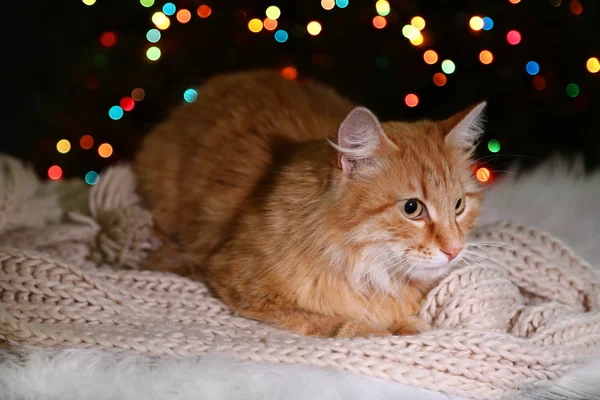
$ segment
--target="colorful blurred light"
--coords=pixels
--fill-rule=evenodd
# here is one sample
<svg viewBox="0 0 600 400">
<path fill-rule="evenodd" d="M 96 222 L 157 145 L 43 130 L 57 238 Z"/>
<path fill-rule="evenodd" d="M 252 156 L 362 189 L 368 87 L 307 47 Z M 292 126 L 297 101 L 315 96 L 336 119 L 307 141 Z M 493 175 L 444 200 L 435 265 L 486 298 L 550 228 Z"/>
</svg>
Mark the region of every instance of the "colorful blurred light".
<svg viewBox="0 0 600 400">
<path fill-rule="evenodd" d="M 100 84 L 100 80 L 99 79 L 96 75 L 92 74 L 87 76 L 84 79 L 86 87 L 91 90 L 94 90 L 98 88 Z"/>
<path fill-rule="evenodd" d="M 520 3 L 521 0 L 510 0 L 508 1 L 512 4 L 516 4 Z"/>
<path fill-rule="evenodd" d="M 106 143 L 104 143 L 100 145 L 98 149 L 98 153 L 102 158 L 106 158 L 110 157 L 113 153 L 113 148 L 110 144 Z"/>
<path fill-rule="evenodd" d="M 520 33 L 519 32 L 515 30 L 512 30 L 507 33 L 506 38 L 509 44 L 514 45 L 516 45 L 520 43 L 522 38 Z"/>
<path fill-rule="evenodd" d="M 402 34 L 409 40 L 413 40 L 417 39 L 421 35 L 420 31 L 411 25 L 405 25 L 402 30 Z"/>
<path fill-rule="evenodd" d="M 478 16 L 475 16 L 470 19 L 469 24 L 470 28 L 475 31 L 479 31 L 482 30 L 484 26 L 484 22 L 482 18 Z"/>
<path fill-rule="evenodd" d="M 442 62 L 441 67 L 442 71 L 446 74 L 452 74 L 456 69 L 454 62 L 448 59 Z"/>
<path fill-rule="evenodd" d="M 433 50 L 428 50 L 424 52 L 423 57 L 425 62 L 430 65 L 435 64 L 438 60 L 438 54 Z"/>
<path fill-rule="evenodd" d="M 104 54 L 97 54 L 94 56 L 93 63 L 94 65 L 99 68 L 104 68 L 107 66 L 108 62 L 108 57 Z"/>
<path fill-rule="evenodd" d="M 149 42 L 154 43 L 158 42 L 161 38 L 161 34 L 159 30 L 154 28 L 151 29 L 147 31 L 146 37 Z"/>
<path fill-rule="evenodd" d="M 145 91 L 141 88 L 136 88 L 132 91 L 131 96 L 135 101 L 141 101 L 144 99 L 145 95 Z"/>
<path fill-rule="evenodd" d="M 281 11 L 279 8 L 279 7 L 272 5 L 274 6 L 269 6 L 266 10 L 266 16 L 271 19 L 276 20 L 281 16 Z"/>
<path fill-rule="evenodd" d="M 260 19 L 256 18 L 252 19 L 251 19 L 248 24 L 248 27 L 251 32 L 256 33 L 260 32 L 263 28 L 263 23 Z"/>
<path fill-rule="evenodd" d="M 596 57 L 592 57 L 587 60 L 586 65 L 587 70 L 592 73 L 596 73 L 600 71 L 600 62 L 598 58 Z"/>
<path fill-rule="evenodd" d="M 286 79 L 289 80 L 295 80 L 298 74 L 296 68 L 292 67 L 293 66 L 289 66 L 284 68 L 281 70 L 281 76 Z"/>
<path fill-rule="evenodd" d="M 89 185 L 94 185 L 98 183 L 99 179 L 99 175 L 97 172 L 93 171 L 90 171 L 86 173 L 85 178 L 85 182 Z"/>
<path fill-rule="evenodd" d="M 90 135 L 85 135 L 81 137 L 79 141 L 80 147 L 85 150 L 88 150 L 92 148 L 94 144 L 94 141 L 92 136 Z"/>
<path fill-rule="evenodd" d="M 419 99 L 417 95 L 412 93 L 409 94 L 405 96 L 405 103 L 407 106 L 412 108 L 417 106 L 419 102 Z"/>
<path fill-rule="evenodd" d="M 387 21 L 386 18 L 380 15 L 374 17 L 372 22 L 374 27 L 378 29 L 383 29 L 387 25 Z"/>
<path fill-rule="evenodd" d="M 434 74 L 433 79 L 434 84 L 439 87 L 441 87 L 445 85 L 447 81 L 447 80 L 446 76 L 442 73 L 438 72 L 439 73 Z"/>
<path fill-rule="evenodd" d="M 151 19 L 152 21 L 158 29 L 163 30 L 167 30 L 170 25 L 170 19 L 162 12 L 157 12 L 153 14 Z"/>
<path fill-rule="evenodd" d="M 135 106 L 135 102 L 134 101 L 131 97 L 123 97 L 120 101 L 119 106 L 125 111 L 129 111 L 133 110 Z"/>
<path fill-rule="evenodd" d="M 148 8 L 153 6 L 155 1 L 156 0 L 140 0 L 140 4 L 144 7 Z"/>
<path fill-rule="evenodd" d="M 168 16 L 172 16 L 175 12 L 176 11 L 176 7 L 174 3 L 168 2 L 163 5 L 162 10 L 163 13 Z"/>
<path fill-rule="evenodd" d="M 185 9 L 182 9 L 178 11 L 176 15 L 176 19 L 181 23 L 184 24 L 190 21 L 191 19 L 191 13 L 189 10 Z"/>
<path fill-rule="evenodd" d="M 488 150 L 493 153 L 496 153 L 500 151 L 501 147 L 501 142 L 496 139 L 491 139 L 488 143 Z"/>
<path fill-rule="evenodd" d="M 58 141 L 56 147 L 58 152 L 62 154 L 66 154 L 67 153 L 71 150 L 71 146 L 70 142 L 66 139 L 62 139 Z"/>
<path fill-rule="evenodd" d="M 157 61 L 161 56 L 161 51 L 158 47 L 154 46 L 152 46 L 146 51 L 146 55 L 149 60 L 153 61 Z"/>
<path fill-rule="evenodd" d="M 114 120 L 118 120 L 122 118 L 124 113 L 122 108 L 119 106 L 112 106 L 109 110 L 109 117 Z"/>
<path fill-rule="evenodd" d="M 534 88 L 535 89 L 539 91 L 543 90 L 545 88 L 546 84 L 546 79 L 539 75 L 536 75 L 532 80 L 532 84 Z"/>
<path fill-rule="evenodd" d="M 332 10 L 335 6 L 335 0 L 321 0 L 321 5 L 323 9 L 328 10 Z"/>
<path fill-rule="evenodd" d="M 529 61 L 526 65 L 526 72 L 530 75 L 536 75 L 539 73 L 540 69 L 539 65 L 537 62 L 533 61 Z"/>
<path fill-rule="evenodd" d="M 578 85 L 574 83 L 571 83 L 567 85 L 566 91 L 568 96 L 573 98 L 577 97 L 580 93 L 580 89 Z"/>
<path fill-rule="evenodd" d="M 425 20 L 421 17 L 420 16 L 416 16 L 411 19 L 411 26 L 419 30 L 423 30 L 425 28 L 426 24 Z"/>
<path fill-rule="evenodd" d="M 198 94 L 196 90 L 192 88 L 186 89 L 183 96 L 185 101 L 189 103 L 195 102 L 197 100 Z"/>
<path fill-rule="evenodd" d="M 200 18 L 206 18 L 210 16 L 212 12 L 212 9 L 207 5 L 200 5 L 197 10 L 197 13 Z"/>
<path fill-rule="evenodd" d="M 278 24 L 277 20 L 272 19 L 268 18 L 265 18 L 263 22 L 263 25 L 265 29 L 271 31 L 276 29 Z"/>
<path fill-rule="evenodd" d="M 551 5 L 555 7 L 557 7 L 561 5 L 562 4 L 562 0 L 550 0 Z"/>
<path fill-rule="evenodd" d="M 376 3 L 376 9 L 377 13 L 381 16 L 385 16 L 389 14 L 390 12 L 390 5 L 388 1 L 386 0 L 378 0 Z"/>
<path fill-rule="evenodd" d="M 346 8 L 348 6 L 349 2 L 349 0 L 336 0 L 336 5 L 340 8 Z"/>
<path fill-rule="evenodd" d="M 63 174 L 62 168 L 56 165 L 52 165 L 48 170 L 47 173 L 48 177 L 52 180 L 60 180 Z"/>
<path fill-rule="evenodd" d="M 424 40 L 424 38 L 422 34 L 418 30 L 419 34 L 416 38 L 412 39 L 410 39 L 411 44 L 416 45 L 414 46 L 419 46 L 423 44 Z"/>
<path fill-rule="evenodd" d="M 484 17 L 482 18 L 483 22 L 483 30 L 488 31 L 492 29 L 494 25 L 494 24 L 493 20 L 489 17 Z"/>
<path fill-rule="evenodd" d="M 316 21 L 312 21 L 307 24 L 307 30 L 310 35 L 314 36 L 318 35 L 322 31 L 322 27 L 320 23 Z"/>
<path fill-rule="evenodd" d="M 112 32 L 104 32 L 100 37 L 100 42 L 103 46 L 108 48 L 113 46 L 116 44 L 117 40 L 117 36 Z"/>
<path fill-rule="evenodd" d="M 492 63 L 494 58 L 492 53 L 491 52 L 487 50 L 482 50 L 479 55 L 479 59 L 481 63 L 487 65 Z"/>
<path fill-rule="evenodd" d="M 287 32 L 284 30 L 278 30 L 277 32 L 276 30 L 274 37 L 277 42 L 282 43 L 283 43 L 287 41 L 289 36 Z"/>
<path fill-rule="evenodd" d="M 481 182 L 488 182 L 491 176 L 490 170 L 484 167 L 480 167 L 476 172 L 476 178 Z"/>
<path fill-rule="evenodd" d="M 82 0 L 83 4 L 88 5 L 86 6 L 91 6 L 96 3 L 96 0 Z"/>
<path fill-rule="evenodd" d="M 574 14 L 577 15 L 581 14 L 583 10 L 583 6 L 581 4 L 578 0 L 571 0 L 569 7 L 570 11 Z"/>
</svg>

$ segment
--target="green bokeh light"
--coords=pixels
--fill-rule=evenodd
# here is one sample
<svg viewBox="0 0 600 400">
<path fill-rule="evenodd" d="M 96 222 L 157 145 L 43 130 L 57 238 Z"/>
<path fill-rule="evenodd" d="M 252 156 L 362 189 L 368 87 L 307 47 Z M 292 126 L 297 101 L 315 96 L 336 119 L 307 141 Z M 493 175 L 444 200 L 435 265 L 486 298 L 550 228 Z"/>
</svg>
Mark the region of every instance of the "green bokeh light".
<svg viewBox="0 0 600 400">
<path fill-rule="evenodd" d="M 145 7 L 148 8 L 153 6 L 155 1 L 156 0 L 140 0 L 140 4 Z"/>
<path fill-rule="evenodd" d="M 491 139 L 488 143 L 488 150 L 493 153 L 498 153 L 496 152 L 500 151 L 501 145 L 499 141 L 495 139 Z"/>
<path fill-rule="evenodd" d="M 449 60 L 444 60 L 441 65 L 442 71 L 447 74 L 451 74 L 454 72 L 455 72 L 456 67 L 453 61 Z"/>
<path fill-rule="evenodd" d="M 574 83 L 570 83 L 567 87 L 566 89 L 567 95 L 573 98 L 578 96 L 580 92 L 580 89 L 578 85 Z"/>
</svg>

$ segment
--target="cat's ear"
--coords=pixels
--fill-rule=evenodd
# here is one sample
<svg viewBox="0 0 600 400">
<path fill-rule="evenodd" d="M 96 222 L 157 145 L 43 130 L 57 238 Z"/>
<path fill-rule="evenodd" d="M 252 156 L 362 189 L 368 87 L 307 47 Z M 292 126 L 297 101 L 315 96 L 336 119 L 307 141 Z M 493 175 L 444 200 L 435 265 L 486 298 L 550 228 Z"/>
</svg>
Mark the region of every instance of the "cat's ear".
<svg viewBox="0 0 600 400">
<path fill-rule="evenodd" d="M 444 120 L 439 122 L 441 129 L 445 136 L 446 143 L 451 146 L 468 152 L 473 151 L 477 143 L 481 137 L 484 131 L 484 118 L 483 111 L 487 102 L 481 102 L 462 111 Z"/>
<path fill-rule="evenodd" d="M 339 165 L 348 177 L 358 168 L 362 165 L 370 163 L 382 144 L 387 139 L 379 122 L 375 115 L 365 107 L 356 107 L 347 116 L 340 126 L 338 133 L 338 144 L 331 144 L 339 151 Z"/>
</svg>

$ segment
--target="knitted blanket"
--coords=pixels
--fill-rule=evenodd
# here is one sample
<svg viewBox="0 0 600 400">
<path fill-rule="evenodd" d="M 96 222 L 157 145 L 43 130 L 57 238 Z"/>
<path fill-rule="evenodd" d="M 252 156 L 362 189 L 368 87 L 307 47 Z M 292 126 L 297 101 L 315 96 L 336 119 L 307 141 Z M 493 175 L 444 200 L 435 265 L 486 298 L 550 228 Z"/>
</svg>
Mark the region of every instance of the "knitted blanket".
<svg viewBox="0 0 600 400">
<path fill-rule="evenodd" d="M 139 204 L 132 172 L 126 165 L 109 167 L 91 189 L 80 180 L 40 183 L 33 172 L 15 159 L 0 156 L 0 339 L 16 346 L 65 346 L 136 352 L 150 355 L 174 357 L 224 352 L 244 360 L 278 363 L 298 363 L 337 368 L 475 399 L 497 399 L 550 381 L 600 354 L 600 279 L 598 273 L 555 238 L 534 229 L 505 222 L 478 228 L 471 239 L 476 242 L 506 244 L 486 247 L 486 257 L 474 263 L 464 262 L 429 293 L 419 314 L 436 328 L 416 336 L 344 339 L 320 339 L 301 336 L 234 315 L 221 301 L 210 296 L 204 284 L 171 274 L 135 270 L 160 243 L 152 236 L 152 215 Z"/>
</svg>

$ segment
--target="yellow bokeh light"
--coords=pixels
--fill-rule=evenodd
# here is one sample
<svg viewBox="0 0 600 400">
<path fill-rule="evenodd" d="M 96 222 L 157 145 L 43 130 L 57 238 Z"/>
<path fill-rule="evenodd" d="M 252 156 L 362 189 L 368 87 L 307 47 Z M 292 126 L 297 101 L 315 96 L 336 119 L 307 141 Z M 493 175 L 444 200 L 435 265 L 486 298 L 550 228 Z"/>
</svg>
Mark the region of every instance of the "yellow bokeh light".
<svg viewBox="0 0 600 400">
<path fill-rule="evenodd" d="M 248 27 L 250 31 L 256 33 L 260 32 L 263 28 L 263 23 L 260 19 L 256 18 L 253 19 L 248 22 Z"/>
<path fill-rule="evenodd" d="M 426 50 L 423 56 L 426 63 L 431 65 L 436 63 L 438 60 L 438 54 L 433 50 Z"/>
<path fill-rule="evenodd" d="M 100 145 L 98 149 L 98 153 L 102 158 L 106 158 L 110 157 L 113 153 L 113 148 L 110 144 L 106 143 L 104 143 Z"/>
<path fill-rule="evenodd" d="M 332 10 L 335 6 L 335 0 L 321 0 L 321 5 L 323 9 L 328 10 Z"/>
<path fill-rule="evenodd" d="M 152 21 L 158 29 L 164 30 L 170 27 L 170 20 L 164 13 L 160 12 L 157 12 L 152 15 Z"/>
<path fill-rule="evenodd" d="M 281 14 L 281 13 L 280 9 L 276 6 L 269 6 L 266 10 L 266 16 L 271 19 L 275 20 L 279 18 Z"/>
<path fill-rule="evenodd" d="M 149 60 L 153 61 L 157 61 L 161 56 L 161 51 L 158 47 L 154 46 L 152 46 L 146 51 L 146 55 Z"/>
<path fill-rule="evenodd" d="M 385 16 L 389 14 L 390 12 L 390 6 L 388 1 L 384 0 L 378 0 L 376 3 L 376 9 L 377 13 L 381 16 Z"/>
<path fill-rule="evenodd" d="M 410 39 L 411 44 L 418 46 L 422 45 L 424 41 L 424 37 L 422 36 L 418 30 L 419 34 L 416 38 L 412 39 Z"/>
<path fill-rule="evenodd" d="M 470 19 L 469 24 L 470 28 L 475 31 L 479 31 L 483 29 L 484 23 L 484 22 L 482 18 L 478 16 L 475 16 Z"/>
<path fill-rule="evenodd" d="M 494 59 L 493 55 L 490 51 L 486 50 L 482 50 L 479 55 L 479 59 L 482 64 L 487 64 L 485 65 L 492 63 L 493 59 Z"/>
<path fill-rule="evenodd" d="M 402 34 L 407 38 L 412 41 L 413 40 L 417 40 L 421 35 L 420 31 L 411 25 L 405 25 L 402 30 Z"/>
<path fill-rule="evenodd" d="M 512 4 L 517 4 L 522 0 L 510 0 L 508 1 Z"/>
<path fill-rule="evenodd" d="M 315 21 L 312 21 L 307 24 L 307 30 L 309 34 L 315 36 L 319 34 L 321 32 L 322 28 L 321 24 L 319 22 Z"/>
<path fill-rule="evenodd" d="M 488 182 L 491 176 L 491 173 L 488 168 L 482 167 L 476 171 L 476 178 L 481 182 Z"/>
<path fill-rule="evenodd" d="M 69 141 L 65 139 L 62 139 L 58 141 L 56 147 L 59 153 L 64 154 L 68 153 L 70 151 L 71 147 L 71 145 Z"/>
<path fill-rule="evenodd" d="M 596 73 L 600 71 L 600 62 L 598 58 L 596 57 L 592 57 L 587 60 L 586 65 L 587 70 L 592 73 Z"/>
<path fill-rule="evenodd" d="M 96 0 L 82 0 L 85 5 L 90 6 L 96 3 Z"/>
<path fill-rule="evenodd" d="M 411 26 L 412 26 L 417 29 L 420 30 L 424 29 L 426 25 L 425 21 L 422 17 L 418 16 L 416 16 L 412 18 L 411 22 Z"/>
</svg>

